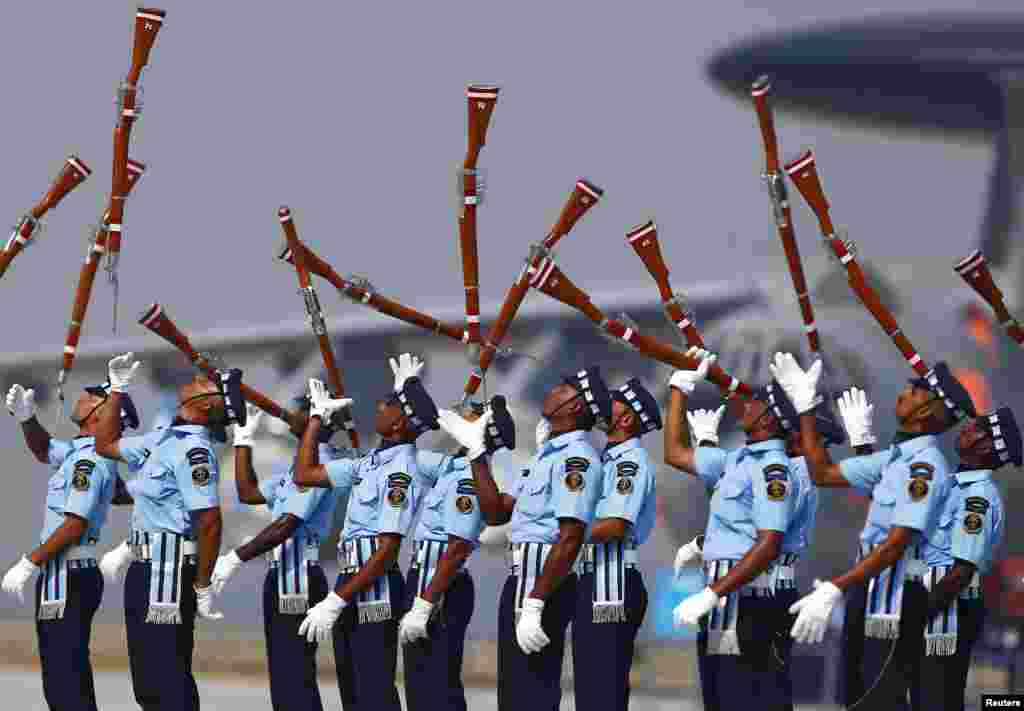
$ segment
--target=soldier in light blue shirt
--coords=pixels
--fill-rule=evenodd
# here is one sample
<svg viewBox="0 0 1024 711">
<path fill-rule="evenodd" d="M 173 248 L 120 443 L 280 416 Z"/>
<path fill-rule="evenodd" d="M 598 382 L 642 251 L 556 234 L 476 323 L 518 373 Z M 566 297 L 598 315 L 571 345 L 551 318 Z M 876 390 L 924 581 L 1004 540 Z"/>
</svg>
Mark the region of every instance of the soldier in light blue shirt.
<svg viewBox="0 0 1024 711">
<path fill-rule="evenodd" d="M 822 364 L 818 361 L 805 373 L 790 354 L 777 354 L 771 369 L 801 416 L 801 433 L 810 474 L 817 486 L 849 486 L 872 495 L 872 502 L 861 538 L 861 559 L 851 571 L 821 585 L 790 608 L 799 615 L 791 633 L 798 642 L 820 642 L 833 608 L 846 589 L 868 583 L 862 660 L 859 651 L 845 657 L 847 667 L 860 663 L 862 678 L 847 668 L 846 704 L 859 703 L 878 709 L 907 709 L 909 687 L 917 662 L 926 606 L 926 594 L 922 583 L 931 549 L 937 543 L 939 516 L 953 482 L 945 459 L 938 447 L 937 437 L 974 411 L 969 395 L 943 362 L 936 365 L 924 378 L 912 380 L 897 398 L 896 411 L 901 430 L 892 446 L 880 452 L 832 463 L 818 440 L 817 424 L 809 412 L 818 399 L 816 392 Z M 859 424 L 869 429 L 871 406 L 865 401 Z M 843 415 L 849 429 L 856 419 L 849 411 Z"/>
<path fill-rule="evenodd" d="M 911 691 L 912 708 L 922 711 L 962 711 L 972 647 L 982 631 L 985 615 L 981 580 L 991 569 L 994 557 L 1005 536 L 1006 516 L 1001 496 L 992 476 L 994 471 L 1010 463 L 1019 467 L 1023 462 L 1021 433 L 1010 408 L 1004 407 L 968 421 L 959 433 L 956 449 L 961 463 L 953 477 L 955 484 L 945 503 L 939 522 L 939 536 L 931 558 L 925 583 L 929 590 L 927 624 L 925 630 L 925 651 L 920 660 L 919 674 Z"/>
<path fill-rule="evenodd" d="M 375 428 L 382 441 L 374 451 L 357 459 L 339 459 L 323 465 L 318 461 L 316 445 L 323 419 L 352 401 L 330 399 L 320 381 L 311 381 L 312 414 L 300 447 L 293 480 L 300 486 L 328 487 L 340 491 L 351 491 L 339 546 L 339 576 L 333 589 L 322 602 L 310 608 L 298 631 L 312 641 L 324 641 L 332 631 L 339 684 L 344 706 L 389 711 L 402 711 L 395 682 L 398 638 L 397 613 L 402 606 L 404 583 L 397 564 L 401 541 L 411 533 L 412 524 L 429 484 L 418 471 L 415 441 L 423 432 L 438 428 L 436 407 L 417 376 L 424 364 L 409 354 L 391 362 L 395 380 L 393 395 L 378 403 Z"/>
<path fill-rule="evenodd" d="M 316 653 L 318 644 L 298 635 L 298 628 L 308 608 L 326 598 L 328 584 L 320 563 L 320 546 L 331 533 L 338 492 L 329 489 L 298 487 L 293 480 L 295 460 L 280 462 L 270 477 L 260 480 L 253 468 L 253 436 L 263 413 L 247 404 L 246 424 L 234 426 L 235 481 L 240 502 L 254 506 L 267 505 L 274 521 L 248 542 L 218 559 L 212 579 L 217 596 L 243 563 L 265 554 L 270 558 L 262 598 L 272 707 L 277 711 L 322 711 L 323 707 L 317 681 Z M 330 462 L 349 453 L 330 445 L 330 440 L 337 428 L 334 422 L 320 429 L 319 461 Z M 310 406 L 308 396 L 295 399 L 298 413 L 307 414 Z"/>
<path fill-rule="evenodd" d="M 467 448 L 484 520 L 494 526 L 511 522 L 509 537 L 512 573 L 505 583 L 499 606 L 498 639 L 499 643 L 498 708 L 504 711 L 527 708 L 558 709 L 561 697 L 560 679 L 563 660 L 566 629 L 575 612 L 577 579 L 572 569 L 584 540 L 585 530 L 592 523 L 603 485 L 600 458 L 586 434 L 600 421 L 611 422 L 611 399 L 597 367 L 578 371 L 550 390 L 544 399 L 542 414 L 549 421 L 551 435 L 505 493 L 499 492 L 480 441 L 483 424 L 466 422 L 454 413 L 442 412 L 441 426 Z"/>
<path fill-rule="evenodd" d="M 465 635 L 474 609 L 474 581 L 465 563 L 478 544 L 484 525 L 466 446 L 451 454 L 422 450 L 417 451 L 417 465 L 421 476 L 434 483 L 425 496 L 414 538 L 416 542 L 413 562 L 408 573 L 407 594 L 412 601 L 400 624 L 399 635 L 403 648 L 406 710 L 411 711 L 466 711 L 466 702 L 462 674 Z M 486 414 L 484 448 L 490 454 L 502 447 L 515 449 L 515 426 L 503 396 L 497 395 L 487 405 L 473 403 L 466 420 L 474 422 Z"/>
<path fill-rule="evenodd" d="M 635 639 L 646 613 L 648 596 L 638 564 L 637 550 L 648 538 L 655 524 L 656 512 L 656 468 L 641 443 L 641 436 L 661 429 L 662 421 L 657 401 L 636 377 L 611 392 L 612 414 L 605 447 L 601 456 L 603 479 L 592 526 L 580 557 L 580 577 L 572 640 L 574 668 L 588 671 L 575 677 L 576 706 L 596 710 L 625 711 L 629 704 L 629 676 L 634 654 Z"/>
<path fill-rule="evenodd" d="M 43 572 L 36 585 L 37 629 L 44 695 L 50 708 L 92 711 L 97 709 L 90 661 L 89 642 L 92 620 L 102 598 L 103 581 L 96 564 L 96 547 L 111 504 L 131 503 L 119 477 L 116 463 L 95 453 L 95 437 L 101 412 L 108 408 L 117 413 L 103 386 L 87 388 L 76 404 L 72 420 L 79 428 L 78 437 L 68 442 L 53 439 L 36 418 L 35 392 L 14 384 L 6 396 L 7 409 L 20 421 L 26 443 L 39 462 L 48 463 L 54 472 L 48 483 L 43 527 L 39 539 L 40 545 L 16 564 L 3 578 L 2 589 L 23 602 L 23 589 L 37 569 Z M 130 400 L 124 400 L 118 427 L 138 427 L 138 417 Z"/>
<path fill-rule="evenodd" d="M 705 703 L 711 708 L 731 709 L 756 704 L 771 709 L 785 709 L 792 701 L 784 664 L 780 673 L 776 633 L 779 615 L 775 601 L 775 571 L 787 541 L 792 546 L 799 540 L 804 527 L 798 506 L 805 498 L 806 483 L 793 474 L 786 451 L 786 436 L 794 424 L 777 408 L 779 392 L 775 385 L 759 390 L 753 399 L 743 403 L 739 424 L 748 439 L 744 447 L 730 451 L 709 447 L 691 448 L 683 425 L 687 399 L 707 373 L 717 357 L 699 349 L 691 349 L 688 354 L 701 360 L 697 370 L 677 370 L 670 381 L 670 401 L 665 431 L 665 463 L 700 478 L 713 492 L 702 551 L 709 585 L 701 592 L 684 600 L 673 613 L 677 625 L 701 623 L 698 646 Z"/>
<path fill-rule="evenodd" d="M 121 558 L 130 562 L 125 580 L 125 614 L 131 674 L 136 699 L 143 708 L 157 707 L 190 710 L 199 709 L 198 692 L 192 670 L 195 618 L 218 620 L 224 616 L 214 610 L 211 577 L 220 546 L 222 525 L 218 487 L 219 473 L 215 444 L 226 439 L 225 427 L 234 421 L 244 425 L 245 407 L 240 391 L 241 370 L 216 371 L 212 378 L 201 374 L 180 388 L 177 414 L 171 425 L 139 437 L 120 437 L 113 425 L 111 412 L 103 415 L 97 436 L 97 451 L 104 456 L 126 462 L 139 473 L 128 487 L 134 499 L 132 533 L 128 555 Z M 110 360 L 111 401 L 118 403 L 133 381 L 141 364 L 129 353 Z"/>
</svg>

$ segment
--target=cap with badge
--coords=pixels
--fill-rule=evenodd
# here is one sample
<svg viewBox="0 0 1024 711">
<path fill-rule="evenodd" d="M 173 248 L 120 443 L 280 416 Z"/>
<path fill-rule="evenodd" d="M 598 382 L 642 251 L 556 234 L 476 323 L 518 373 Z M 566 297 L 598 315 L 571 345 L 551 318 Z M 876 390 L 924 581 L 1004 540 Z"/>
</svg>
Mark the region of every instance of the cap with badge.
<svg viewBox="0 0 1024 711">
<path fill-rule="evenodd" d="M 765 402 L 787 436 L 798 431 L 800 424 L 800 416 L 780 385 L 773 379 L 770 383 L 757 390 L 754 395 L 755 399 Z M 813 410 L 815 416 L 818 433 L 823 437 L 826 446 L 841 445 L 845 440 L 845 430 L 837 421 L 829 403 L 829 398 L 825 397 Z"/>
<path fill-rule="evenodd" d="M 1016 466 L 1020 466 L 1024 460 L 1024 443 L 1022 443 L 1021 433 L 1010 408 L 1002 407 L 993 412 L 978 417 L 978 423 L 987 430 L 993 439 L 995 454 L 999 461 L 999 466 L 1012 462 Z"/>
<path fill-rule="evenodd" d="M 631 378 L 625 384 L 611 392 L 611 399 L 620 401 L 628 407 L 640 421 L 643 434 L 662 429 L 662 420 L 657 400 L 644 386 L 639 378 Z"/>
<path fill-rule="evenodd" d="M 947 412 L 954 421 L 958 422 L 967 417 L 973 417 L 977 416 L 976 410 L 969 394 L 962 384 L 954 376 L 945 362 L 939 362 L 921 378 L 916 378 L 909 381 L 912 386 L 928 390 L 935 394 L 943 403 Z"/>
<path fill-rule="evenodd" d="M 438 409 L 417 375 L 405 379 L 401 389 L 393 393 L 389 400 L 398 404 L 409 421 L 410 426 L 416 438 L 428 430 L 436 430 L 440 428 L 438 421 Z"/>
<path fill-rule="evenodd" d="M 137 410 L 131 397 L 126 394 L 121 394 L 121 403 L 120 420 L 123 428 L 137 429 L 140 425 L 140 421 Z M 110 384 L 109 381 L 100 385 L 84 387 L 85 392 L 89 394 L 101 398 L 104 402 L 110 397 Z M 100 405 L 97 405 L 83 420 L 87 419 Z"/>
<path fill-rule="evenodd" d="M 501 395 L 495 395 L 487 405 L 472 401 L 468 403 L 469 411 L 477 415 L 483 415 L 488 408 L 492 413 L 491 420 L 485 431 L 485 445 L 488 455 L 503 447 L 511 451 L 515 449 L 516 443 L 516 430 L 514 420 L 507 406 L 507 399 Z"/>
<path fill-rule="evenodd" d="M 612 408 L 610 392 L 601 375 L 599 367 L 593 366 L 563 377 L 563 382 L 574 387 L 582 396 L 586 403 L 588 418 L 588 427 L 592 427 L 599 420 L 610 421 Z"/>
</svg>

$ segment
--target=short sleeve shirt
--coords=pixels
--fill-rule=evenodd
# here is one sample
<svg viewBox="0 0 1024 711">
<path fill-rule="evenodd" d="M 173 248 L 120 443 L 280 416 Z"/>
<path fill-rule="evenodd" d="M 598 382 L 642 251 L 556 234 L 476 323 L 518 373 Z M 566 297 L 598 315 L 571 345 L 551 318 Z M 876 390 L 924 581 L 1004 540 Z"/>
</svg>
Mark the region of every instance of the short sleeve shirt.
<svg viewBox="0 0 1024 711">
<path fill-rule="evenodd" d="M 358 459 L 340 459 L 325 465 L 333 487 L 345 486 L 351 489 L 342 536 L 342 540 L 346 541 L 361 537 L 373 537 L 384 533 L 408 536 L 428 484 L 418 471 L 416 449 L 413 444 L 398 444 L 378 449 Z"/>
<path fill-rule="evenodd" d="M 620 518 L 632 524 L 627 538 L 636 545 L 646 542 L 654 526 L 656 515 L 655 480 L 655 469 L 646 451 L 641 445 L 639 438 L 632 438 L 626 441 L 607 448 L 602 454 L 603 481 L 601 495 L 596 508 L 595 519 Z"/>
<path fill-rule="evenodd" d="M 99 456 L 95 451 L 95 437 L 80 437 L 67 442 L 50 439 L 49 462 L 55 470 L 48 483 L 44 521 L 40 536 L 40 543 L 44 543 L 64 523 L 66 515 L 73 515 L 86 521 L 88 525 L 78 545 L 97 543 L 115 493 L 115 485 L 118 474 L 116 462 Z"/>
<path fill-rule="evenodd" d="M 1005 537 L 1005 526 L 1006 522 L 1004 505 L 1000 492 L 991 477 L 991 469 L 957 472 L 953 477 L 954 485 L 947 499 L 939 522 L 937 543 L 927 561 L 930 566 L 951 565 L 958 559 L 974 564 L 982 576 L 991 570 L 993 561 Z"/>
<path fill-rule="evenodd" d="M 276 469 L 271 477 L 262 480 L 258 486 L 275 520 L 285 515 L 291 515 L 299 519 L 301 523 L 294 533 L 293 538 L 318 543 L 326 539 L 330 533 L 338 497 L 337 491 L 320 487 L 298 487 L 293 480 L 295 460 Z M 341 451 L 328 444 L 319 444 L 319 458 L 321 462 L 329 462 L 341 456 Z"/>
<path fill-rule="evenodd" d="M 422 472 L 427 480 L 434 478 L 435 484 L 424 496 L 421 515 L 414 536 L 417 541 L 436 541 L 447 542 L 452 535 L 477 545 L 484 526 L 476 488 L 467 457 L 420 450 L 418 454 L 418 461 L 427 466 L 427 473 Z"/>
</svg>

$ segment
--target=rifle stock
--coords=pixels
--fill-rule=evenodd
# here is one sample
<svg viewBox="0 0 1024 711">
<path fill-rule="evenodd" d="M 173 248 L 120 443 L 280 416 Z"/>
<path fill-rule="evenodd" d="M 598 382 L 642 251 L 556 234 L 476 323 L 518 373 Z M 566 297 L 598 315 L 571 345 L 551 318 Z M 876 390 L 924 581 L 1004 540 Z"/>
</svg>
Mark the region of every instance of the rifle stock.
<svg viewBox="0 0 1024 711">
<path fill-rule="evenodd" d="M 825 241 L 841 264 L 845 267 L 852 290 L 894 343 L 910 366 L 923 378 L 929 369 L 915 347 L 902 332 L 892 313 L 882 302 L 877 292 L 869 284 L 851 249 L 852 245 L 837 236 L 828 211 L 829 206 L 820 182 L 813 153 L 810 148 L 785 166 L 785 170 L 817 218 Z"/>
<path fill-rule="evenodd" d="M 330 386 L 334 397 L 340 398 L 345 396 L 345 390 L 341 374 L 334 355 L 317 295 L 311 283 L 309 272 L 304 259 L 305 253 L 299 246 L 299 240 L 290 209 L 286 206 L 282 206 L 277 213 L 288 245 L 292 249 L 293 261 L 312 330 L 317 339 Z M 353 448 L 359 450 L 359 437 L 356 431 L 350 409 L 345 407 L 340 413 L 342 426 L 346 431 Z"/>
<path fill-rule="evenodd" d="M 21 253 L 33 237 L 43 216 L 61 202 L 66 195 L 85 181 L 91 173 L 91 169 L 76 155 L 69 155 L 63 164 L 60 172 L 51 185 L 42 199 L 19 221 L 0 255 L 0 279 L 4 275 L 13 259 Z"/>
<path fill-rule="evenodd" d="M 699 364 L 696 359 L 691 358 L 655 338 L 638 333 L 631 325 L 616 319 L 610 319 L 594 305 L 588 295 L 571 281 L 554 263 L 550 258 L 545 258 L 538 266 L 529 270 L 531 277 L 530 286 L 581 312 L 601 330 L 648 357 L 680 369 L 696 369 Z M 717 365 L 713 365 L 709 371 L 707 379 L 719 387 L 726 397 L 733 395 L 748 398 L 753 394 L 751 388 L 727 373 Z"/>
<path fill-rule="evenodd" d="M 768 76 L 762 76 L 752 85 L 751 93 L 762 136 L 766 159 L 765 171 L 762 176 L 768 192 L 778 233 L 782 244 L 811 352 L 820 353 L 820 342 L 797 241 L 795 236 L 784 178 L 779 169 L 779 153 L 773 115 L 769 100 L 771 85 Z"/>
<path fill-rule="evenodd" d="M 993 310 L 999 323 L 1006 331 L 1009 336 L 1020 345 L 1024 345 L 1024 331 L 1017 320 L 1010 314 L 1001 291 L 995 283 L 984 255 L 979 251 L 974 251 L 955 265 L 954 269 L 972 289 L 988 303 Z"/>
<path fill-rule="evenodd" d="M 482 345 L 478 366 L 471 371 L 464 388 L 463 401 L 468 401 L 478 390 L 529 288 L 530 268 L 535 269 L 551 250 L 597 202 L 603 194 L 603 190 L 583 179 L 578 179 L 555 224 L 540 244 L 533 248 L 524 268 L 520 272 L 506 296 L 497 318 Z"/>
<path fill-rule="evenodd" d="M 499 87 L 486 85 L 471 85 L 467 88 L 468 126 L 467 149 L 463 165 L 460 171 L 460 188 L 462 205 L 459 216 L 459 237 L 464 281 L 467 343 L 477 344 L 481 341 L 479 292 L 479 276 L 476 209 L 483 196 L 483 184 L 477 172 L 477 163 L 480 151 L 486 142 L 486 135 L 499 93 Z"/>
<path fill-rule="evenodd" d="M 73 365 L 89 303 L 96 273 L 100 260 L 105 252 L 109 233 L 108 229 L 110 214 L 106 211 L 97 229 L 95 237 L 90 246 L 81 270 L 72 308 L 72 313 L 63 354 L 62 367 L 58 376 L 58 390 L 60 391 Z M 127 165 L 128 182 L 126 188 L 126 197 L 131 192 L 146 170 L 145 164 L 138 161 L 128 160 Z"/>
<path fill-rule="evenodd" d="M 192 345 L 187 337 L 171 320 L 159 303 L 153 303 L 138 319 L 139 324 L 156 334 L 182 352 L 194 366 L 208 376 L 213 376 L 215 369 Z M 243 383 L 240 389 L 246 401 L 251 403 L 270 415 L 285 422 L 294 431 L 300 432 L 304 429 L 305 417 L 288 411 L 260 392 Z"/>
</svg>

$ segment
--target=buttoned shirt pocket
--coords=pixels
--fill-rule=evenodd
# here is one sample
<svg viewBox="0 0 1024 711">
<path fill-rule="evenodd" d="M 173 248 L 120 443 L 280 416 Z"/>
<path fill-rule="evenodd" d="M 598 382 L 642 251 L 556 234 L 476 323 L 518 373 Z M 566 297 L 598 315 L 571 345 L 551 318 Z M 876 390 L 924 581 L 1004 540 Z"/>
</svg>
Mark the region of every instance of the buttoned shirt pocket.
<svg viewBox="0 0 1024 711">
<path fill-rule="evenodd" d="M 534 474 L 523 486 L 517 505 L 522 513 L 531 517 L 538 517 L 544 512 L 550 495 L 550 481 L 548 477 Z"/>
<path fill-rule="evenodd" d="M 369 508 L 376 508 L 376 503 L 380 496 L 376 480 L 371 477 L 363 480 L 356 488 L 354 493 L 357 502 L 362 506 Z"/>
<path fill-rule="evenodd" d="M 872 492 L 872 503 L 868 515 L 868 521 L 879 528 L 888 529 L 890 525 L 898 496 L 896 491 L 891 482 L 885 481 Z"/>
<path fill-rule="evenodd" d="M 66 477 L 62 474 L 58 474 L 53 476 L 49 479 L 47 492 L 46 503 L 47 508 L 57 513 L 63 513 L 66 501 L 66 492 L 67 482 Z"/>
<path fill-rule="evenodd" d="M 750 483 L 747 479 L 733 476 L 723 479 L 719 485 L 718 492 L 719 498 L 717 516 L 725 524 L 731 527 L 738 527 L 744 524 L 752 524 L 752 509 L 750 500 L 751 496 L 749 490 Z"/>
</svg>

